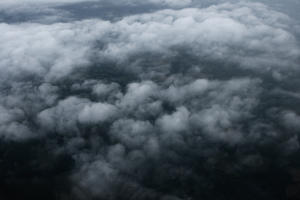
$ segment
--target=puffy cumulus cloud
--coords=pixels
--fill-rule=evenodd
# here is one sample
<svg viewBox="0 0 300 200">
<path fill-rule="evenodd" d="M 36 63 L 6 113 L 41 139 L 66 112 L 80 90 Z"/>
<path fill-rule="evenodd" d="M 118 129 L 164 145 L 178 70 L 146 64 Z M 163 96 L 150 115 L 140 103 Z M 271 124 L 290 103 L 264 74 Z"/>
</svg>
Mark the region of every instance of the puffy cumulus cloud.
<svg viewBox="0 0 300 200">
<path fill-rule="evenodd" d="M 67 134 L 71 132 L 71 134 L 76 134 L 76 125 L 78 117 L 78 113 L 81 111 L 82 112 L 89 108 L 84 106 L 88 103 L 90 102 L 86 99 L 82 99 L 75 97 L 68 97 L 67 99 L 63 100 L 62 100 L 55 106 L 44 110 L 40 112 L 37 116 L 39 123 L 43 128 L 47 129 L 52 132 L 56 132 L 64 134 Z M 88 121 L 83 115 L 82 119 L 83 118 Z"/>
<path fill-rule="evenodd" d="M 132 149 L 136 148 L 141 149 L 148 142 L 150 138 L 154 136 L 154 130 L 155 132 L 153 125 L 148 121 L 136 121 L 132 119 L 120 119 L 122 120 L 115 121 L 112 126 L 111 131 L 112 137 L 114 138 L 122 144 Z"/>
<path fill-rule="evenodd" d="M 138 56 L 143 53 L 162 53 L 166 56 L 174 56 L 174 48 L 188 48 L 192 55 L 208 60 L 213 59 L 221 62 L 223 60 L 256 70 L 268 71 L 276 68 L 280 71 L 289 68 L 296 68 L 300 52 L 295 38 L 289 30 L 289 21 L 286 15 L 270 10 L 261 4 L 223 4 L 205 9 L 192 8 L 179 10 L 165 10 L 152 13 L 127 17 L 114 23 L 98 20 L 91 20 L 69 23 L 59 23 L 48 25 L 32 24 L 28 23 L 17 25 L 1 24 L 2 33 L 0 40 L 2 47 L 0 54 L 1 61 L 0 65 L 1 75 L 5 77 L 27 74 L 38 75 L 47 80 L 63 77 L 72 72 L 77 67 L 81 67 L 92 64 L 90 60 L 109 59 L 119 62 L 126 62 L 127 57 Z M 143 69 L 136 69 L 140 63 L 135 63 L 132 68 L 142 73 Z M 169 71 L 170 66 L 160 66 Z"/>
<path fill-rule="evenodd" d="M 186 99 L 195 97 L 195 95 L 200 95 L 202 94 L 215 84 L 216 83 L 211 83 L 206 79 L 198 79 L 189 84 L 178 87 L 176 87 L 173 85 L 172 85 L 161 95 L 164 95 L 169 101 L 176 102 L 184 101 Z"/>
<path fill-rule="evenodd" d="M 119 84 L 115 83 L 108 84 L 100 83 L 93 86 L 93 93 L 100 97 L 105 97 L 109 96 L 113 94 L 118 95 L 122 94 L 117 92 L 119 92 Z"/>
<path fill-rule="evenodd" d="M 80 171 L 74 178 L 75 180 L 78 179 L 78 188 L 74 189 L 76 194 L 80 197 L 82 195 L 84 199 L 88 197 L 92 198 L 94 196 L 100 196 L 100 197 L 109 199 L 112 194 L 111 193 L 110 183 L 114 182 L 116 178 L 117 174 L 117 171 L 112 168 L 107 162 L 99 160 L 98 160 L 81 167 Z M 87 192 L 85 192 L 86 188 L 89 188 L 89 194 L 83 195 Z M 80 191 L 81 187 L 83 191 Z M 83 194 L 80 193 L 82 192 Z"/>
<path fill-rule="evenodd" d="M 53 105 L 57 98 L 57 88 L 53 85 L 44 83 L 38 86 L 34 86 L 30 83 L 24 83 L 12 82 L 3 82 L 1 86 L 1 97 L 0 104 L 1 112 L 0 116 L 1 120 L 0 124 L 1 128 L 1 137 L 10 140 L 20 140 L 29 139 L 33 137 L 39 137 L 39 134 L 32 121 L 36 112 L 39 111 L 45 107 Z M 33 104 L 33 100 L 35 103 Z"/>
<path fill-rule="evenodd" d="M 148 161 L 155 169 L 164 157 L 174 156 L 181 160 L 181 152 L 189 151 L 193 149 L 195 144 L 201 146 L 204 141 L 211 141 L 224 143 L 230 145 L 243 143 L 248 136 L 242 130 L 245 120 L 248 120 L 255 105 L 260 91 L 260 80 L 242 79 L 223 81 L 212 81 L 205 79 L 201 79 L 179 85 L 172 85 L 172 91 L 180 91 L 184 88 L 196 88 L 193 86 L 203 83 L 208 91 L 203 92 L 203 89 L 187 90 L 189 95 L 183 96 L 179 102 L 175 99 L 171 99 L 165 95 L 169 92 L 170 85 L 161 86 L 151 81 L 136 83 L 130 83 L 126 88 L 125 93 L 115 100 L 115 105 L 119 110 L 119 115 L 115 121 L 110 122 L 108 132 L 104 133 L 102 128 L 94 133 L 96 138 L 104 134 L 107 142 L 97 147 L 91 147 L 107 153 L 95 155 L 93 150 L 87 155 L 82 156 L 85 159 L 92 159 L 91 163 L 82 160 L 81 151 L 77 151 L 79 155 L 76 159 L 79 164 L 86 165 L 73 175 L 75 180 L 80 183 L 80 190 L 92 192 L 91 196 L 82 194 L 82 199 L 96 197 L 116 199 L 119 188 L 128 189 L 124 184 L 130 183 L 134 185 L 134 190 L 132 195 L 140 195 L 138 191 L 146 192 L 150 189 L 139 184 L 139 180 L 145 178 L 150 169 L 147 166 Z M 169 104 L 169 107 L 161 106 L 159 111 L 155 116 L 146 112 L 142 113 L 137 107 L 147 107 L 147 105 L 158 101 L 165 102 L 161 104 Z M 114 171 L 114 175 L 108 180 L 94 176 L 91 180 L 88 174 L 95 174 L 102 173 L 102 166 L 109 166 L 109 171 Z M 103 113 L 106 109 L 102 108 L 103 104 L 98 108 L 84 110 L 89 117 L 94 117 L 94 112 Z M 151 191 L 154 199 L 164 195 L 157 191 Z M 106 164 L 101 165 L 96 169 L 93 168 L 94 164 L 99 162 L 99 159 Z M 133 102 L 134 107 L 128 107 L 129 104 L 125 104 L 122 102 Z M 94 185 L 101 187 L 102 184 L 106 186 L 99 189 L 93 189 Z M 138 173 L 133 179 L 127 177 L 135 174 Z M 109 190 L 101 191 L 106 187 L 112 188 Z M 202 156 L 206 156 L 206 153 L 199 151 Z M 160 170 L 152 173 L 162 173 Z M 208 150 L 207 147 L 203 147 L 204 151 Z M 101 127 L 101 121 L 97 125 Z M 170 196 L 174 193 L 166 193 Z M 75 186 L 74 191 L 78 191 Z M 176 167 L 171 165 L 170 168 Z M 109 117 L 109 113 L 105 116 Z"/>
<path fill-rule="evenodd" d="M 76 30 L 71 27 L 76 24 L 67 24 L 45 25 L 29 24 L 15 25 L 1 24 L 1 29 L 6 30 L 0 40 L 3 45 L 1 52 L 1 66 L 0 68 L 2 76 L 14 76 L 32 74 L 40 76 L 51 77 L 64 76 L 68 74 L 74 66 L 86 65 L 89 61 L 87 60 L 89 47 L 86 45 L 89 39 L 88 30 L 81 26 L 80 26 L 79 31 L 86 31 L 86 40 L 84 37 L 76 38 Z M 79 49 L 80 43 L 83 44 Z M 81 32 L 81 36 L 85 35 Z M 73 40 L 77 38 L 77 42 Z"/>
<path fill-rule="evenodd" d="M 1 23 L 0 76 L 0 161 L 5 163 L 0 166 L 0 186 L 5 185 L 5 195 L 19 195 L 11 192 L 11 188 L 17 188 L 23 198 L 90 200 L 94 199 L 163 199 L 242 199 L 248 194 L 250 199 L 279 199 L 285 194 L 286 182 L 282 181 L 291 168 L 298 168 L 299 144 L 298 128 L 299 120 L 299 46 L 293 28 L 293 21 L 286 16 L 259 3 L 226 3 L 205 8 L 178 8 L 193 5 L 192 1 L 151 0 L 152 3 L 173 5 L 179 9 L 168 9 L 125 17 L 112 21 L 95 19 L 46 24 L 40 23 Z M 22 168 L 16 169 L 16 160 Z M 60 1 L 64 4 L 70 1 Z"/>
<path fill-rule="evenodd" d="M 123 110 L 127 110 L 127 112 L 135 111 L 134 114 L 141 117 L 145 115 L 149 116 L 150 115 L 158 115 L 161 110 L 161 104 L 160 100 L 154 101 L 153 100 L 157 99 L 157 93 L 159 89 L 158 85 L 151 81 L 145 81 L 147 82 L 137 83 L 132 83 L 128 85 L 126 94 L 122 98 L 119 103 Z"/>
<path fill-rule="evenodd" d="M 54 153 L 65 152 L 72 154 L 77 168 L 71 176 L 72 195 L 79 199 L 102 198 L 115 199 L 120 191 L 129 191 L 128 198 L 132 195 L 137 195 L 137 199 L 150 197 L 154 199 L 177 195 L 173 192 L 163 192 L 142 185 L 143 179 L 148 179 L 147 174 L 152 173 L 157 177 L 161 173 L 165 173 L 164 168 L 155 172 L 151 172 L 162 164 L 171 168 L 175 174 L 179 173 L 176 165 L 166 163 L 162 160 L 173 162 L 177 159 L 181 160 L 181 153 L 187 153 L 189 158 L 193 158 L 192 149 L 206 141 L 223 142 L 230 145 L 242 142 L 248 136 L 242 132 L 243 120 L 247 120 L 256 104 L 260 89 L 261 82 L 256 79 L 211 80 L 207 79 L 183 80 L 172 77 L 172 81 L 167 80 L 162 84 L 152 81 L 130 82 L 122 88 L 118 84 L 113 82 L 108 84 L 101 81 L 87 80 L 79 84 L 70 84 L 68 90 L 71 95 L 65 96 L 66 91 L 62 86 L 45 83 L 37 87 L 34 92 L 38 93 L 30 98 L 38 100 L 39 106 L 31 108 L 32 119 L 26 119 L 22 110 L 15 108 L 1 107 L 1 128 L 7 129 L 3 133 L 6 138 L 14 139 L 14 136 L 7 127 L 11 123 L 24 120 L 28 121 L 25 127 L 18 127 L 19 140 L 37 134 L 46 138 L 61 138 L 63 141 L 50 142 L 49 146 L 55 145 Z M 198 151 L 204 157 L 211 148 L 203 147 L 204 152 Z M 159 184 L 161 180 L 154 180 L 154 184 Z M 35 133 L 27 134 L 28 128 Z M 168 95 L 171 89 L 173 95 Z M 178 99 L 175 93 L 182 97 Z M 23 95 L 19 92 L 19 98 Z M 187 170 L 184 166 L 181 170 Z M 168 178 L 163 176 L 163 180 Z"/>
<path fill-rule="evenodd" d="M 158 125 L 162 130 L 162 132 L 170 132 L 174 134 L 174 133 L 182 131 L 187 131 L 187 130 L 189 126 L 188 124 L 189 120 L 189 111 L 184 107 L 179 107 L 176 112 L 170 115 L 165 115 L 157 121 Z"/>
<path fill-rule="evenodd" d="M 0 133 L 1 138 L 7 139 L 10 140 L 21 140 L 31 138 L 35 135 L 27 126 L 25 121 L 24 118 L 25 113 L 20 109 L 18 108 L 14 108 L 8 109 L 2 106 L 0 106 L 0 129 L 1 135 Z"/>
<path fill-rule="evenodd" d="M 288 129 L 293 129 L 298 131 L 300 127 L 300 116 L 294 112 L 290 111 L 286 111 L 282 113 L 282 117 L 283 123 Z"/>
<path fill-rule="evenodd" d="M 294 60 L 299 58 L 299 49 L 296 44 L 295 39 L 285 28 L 284 21 L 288 20 L 286 16 L 275 12 L 268 12 L 266 7 L 260 4 L 242 4 L 238 5 L 226 4 L 219 6 L 215 6 L 201 10 L 193 8 L 180 10 L 179 11 L 169 10 L 160 11 L 154 14 L 148 14 L 141 16 L 134 16 L 123 19 L 119 25 L 130 32 L 133 27 L 134 33 L 130 34 L 128 45 L 121 44 L 123 48 L 119 48 L 118 44 L 111 44 L 106 50 L 107 55 L 121 55 L 124 53 L 137 52 L 141 49 L 150 51 L 166 51 L 168 48 L 188 45 L 197 56 L 208 57 L 212 57 L 215 59 L 222 59 L 230 57 L 232 62 L 237 62 L 241 65 L 260 69 L 270 67 L 275 67 L 280 62 L 282 64 L 286 61 Z M 283 43 L 287 45 L 278 51 L 272 51 L 272 56 L 268 53 L 280 44 L 278 43 Z M 276 60 L 284 54 L 285 58 Z M 245 52 L 254 52 L 251 56 Z M 257 11 L 261 15 L 256 15 Z"/>
<path fill-rule="evenodd" d="M 79 122 L 86 123 L 95 123 L 104 122 L 115 116 L 117 113 L 117 108 L 114 106 L 109 104 L 101 103 L 97 103 L 90 105 L 86 105 L 83 109 L 79 114 Z"/>
</svg>

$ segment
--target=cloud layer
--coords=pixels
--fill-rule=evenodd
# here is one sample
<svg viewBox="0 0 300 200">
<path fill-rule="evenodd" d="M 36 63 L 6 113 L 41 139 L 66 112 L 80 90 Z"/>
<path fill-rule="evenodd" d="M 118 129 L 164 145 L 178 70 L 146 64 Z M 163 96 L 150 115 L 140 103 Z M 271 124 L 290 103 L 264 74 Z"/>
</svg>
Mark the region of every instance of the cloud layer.
<svg viewBox="0 0 300 200">
<path fill-rule="evenodd" d="M 19 23 L 0 23 L 0 115 L 1 159 L 4 163 L 2 168 L 0 196 L 13 198 L 13 190 L 20 190 L 20 196 L 28 198 L 71 199 L 140 199 L 178 200 L 183 199 L 243 199 L 247 193 L 249 199 L 280 199 L 285 192 L 289 170 L 298 167 L 299 143 L 298 139 L 300 119 L 298 78 L 300 53 L 296 22 L 288 16 L 261 3 L 223 3 L 204 8 L 196 7 L 193 1 L 162 1 L 150 0 L 147 4 L 155 3 L 165 9 L 122 17 L 114 20 L 94 19 L 75 20 L 70 18 L 60 22 L 52 21 L 47 18 Z M 51 2 L 30 0 L 24 1 L 24 5 L 43 4 Z M 18 1 L 2 1 L 0 7 L 15 6 Z M 49 6 L 46 11 L 56 16 L 57 8 Z M 61 5 L 75 2 L 70 0 L 56 2 Z M 18 168 L 14 162 L 25 167 Z M 43 196 L 47 192 L 52 195 Z"/>
</svg>

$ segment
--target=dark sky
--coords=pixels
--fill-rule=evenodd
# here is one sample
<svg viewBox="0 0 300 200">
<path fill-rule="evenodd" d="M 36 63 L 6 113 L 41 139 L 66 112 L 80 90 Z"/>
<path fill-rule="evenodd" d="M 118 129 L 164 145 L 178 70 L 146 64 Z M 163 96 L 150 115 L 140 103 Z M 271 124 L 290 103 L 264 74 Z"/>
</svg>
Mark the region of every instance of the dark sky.
<svg viewBox="0 0 300 200">
<path fill-rule="evenodd" d="M 0 6 L 0 199 L 94 200 L 276 200 L 299 199 L 300 143 L 300 42 L 300 2 L 296 0 L 265 0 L 251 1 L 215 0 L 211 1 L 181 0 L 119 0 L 113 1 L 97 0 L 88 2 L 81 0 L 1 0 Z"/>
</svg>

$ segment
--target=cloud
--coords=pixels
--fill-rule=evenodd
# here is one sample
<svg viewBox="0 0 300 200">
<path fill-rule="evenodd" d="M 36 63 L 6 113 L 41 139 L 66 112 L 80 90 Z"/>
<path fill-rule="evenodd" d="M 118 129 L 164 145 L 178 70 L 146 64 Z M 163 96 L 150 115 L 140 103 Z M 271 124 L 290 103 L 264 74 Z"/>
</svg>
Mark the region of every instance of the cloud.
<svg viewBox="0 0 300 200">
<path fill-rule="evenodd" d="M 7 139 L 10 140 L 22 140 L 26 139 L 31 138 L 35 135 L 26 125 L 26 122 L 22 121 L 24 120 L 24 116 L 25 114 L 21 109 L 15 108 L 8 109 L 2 106 L 0 106 L 0 129 L 1 135 L 0 133 L 1 138 Z"/>
<path fill-rule="evenodd" d="M 83 166 L 81 169 L 80 173 L 77 174 L 74 178 L 74 179 L 78 179 L 78 183 L 79 187 L 75 192 L 80 198 L 81 193 L 80 189 L 86 190 L 86 188 L 89 188 L 89 192 L 88 196 L 92 197 L 95 196 L 99 196 L 103 198 L 107 198 L 109 199 L 112 194 L 110 194 L 111 190 L 109 187 L 108 183 L 113 182 L 115 177 L 117 174 L 116 170 L 113 169 L 109 164 L 104 161 L 99 160 L 87 165 Z M 85 193 L 85 191 L 82 192 Z M 86 198 L 86 196 L 83 197 Z"/>
<path fill-rule="evenodd" d="M 208 80 L 204 79 L 198 79 L 193 82 L 187 85 L 186 85 L 180 87 L 176 87 L 173 85 L 172 85 L 161 95 L 164 95 L 169 101 L 176 102 L 184 101 L 186 99 L 192 98 L 198 95 L 200 95 L 202 94 L 209 89 L 210 86 L 214 85 L 214 83 L 210 83 Z"/>
<path fill-rule="evenodd" d="M 287 111 L 282 113 L 283 124 L 289 129 L 293 129 L 298 130 L 300 126 L 300 116 L 295 113 L 291 111 Z"/>
<path fill-rule="evenodd" d="M 39 124 L 45 129 L 55 133 L 57 132 L 63 134 L 75 134 L 77 129 L 76 122 L 77 124 L 77 117 L 79 112 L 84 109 L 85 105 L 90 102 L 86 99 L 82 99 L 75 97 L 68 97 L 68 98 L 60 101 L 56 106 L 46 109 L 37 114 Z"/>
<path fill-rule="evenodd" d="M 136 0 L 119 0 L 116 2 L 111 2 L 104 0 L 91 0 L 88 2 L 99 2 L 103 3 L 120 4 L 145 4 L 150 3 L 163 5 L 167 5 L 177 7 L 186 6 L 191 4 L 192 0 L 185 0 L 181 1 L 177 0 L 147 0 L 144 2 L 140 2 Z M 52 0 L 54 1 L 48 0 L 21 0 L 23 1 L 15 0 L 3 0 L 0 5 L 8 5 L 37 4 L 52 4 L 56 5 L 63 4 L 71 4 L 84 2 L 86 1 L 80 0 Z"/>
<path fill-rule="evenodd" d="M 2 76 L 23 76 L 23 74 L 34 74 L 49 80 L 66 76 L 78 67 L 92 65 L 91 59 L 110 59 L 120 62 L 125 62 L 127 58 L 146 52 L 161 53 L 168 55 L 173 55 L 172 48 L 183 47 L 188 47 L 194 56 L 218 60 L 226 60 L 244 67 L 261 71 L 266 71 L 274 69 L 281 71 L 287 69 L 296 68 L 300 52 L 294 36 L 288 30 L 285 25 L 289 22 L 286 16 L 276 12 L 267 10 L 262 4 L 224 4 L 204 9 L 193 8 L 178 10 L 165 10 L 153 13 L 128 17 L 114 23 L 98 20 L 91 20 L 69 23 L 59 23 L 48 25 L 32 24 L 28 23 L 17 25 L 1 24 L 2 35 L 0 39 L 3 50 L 0 54 L 1 59 L 0 68 Z M 95 42 L 103 44 L 103 49 L 94 48 Z M 256 16 L 257 11 L 261 14 Z"/>
<path fill-rule="evenodd" d="M 274 176 L 286 173 L 290 166 L 299 166 L 293 158 L 299 156 L 298 125 L 299 120 L 298 97 L 300 48 L 294 30 L 294 22 L 287 16 L 260 3 L 225 3 L 203 8 L 195 7 L 192 1 L 149 0 L 145 3 L 161 4 L 162 9 L 118 18 L 114 20 L 94 19 L 71 20 L 47 23 L 43 22 L 1 23 L 0 76 L 0 142 L 7 144 L 22 144 L 30 153 L 25 170 L 42 166 L 52 166 L 51 170 L 42 167 L 41 174 L 54 171 L 55 177 L 62 176 L 68 188 L 61 192 L 61 199 L 179 199 L 242 199 L 246 193 L 252 199 L 274 199 L 284 186 Z M 13 176 L 3 179 L 7 183 L 21 176 L 23 172 L 3 170 Z M 50 1 L 23 1 L 27 5 L 48 4 Z M 40 150 L 30 142 L 37 142 L 43 151 L 37 158 L 30 155 Z M 71 1 L 51 2 L 57 6 L 76 3 Z M 65 165 L 60 166 L 59 159 L 71 163 L 65 172 Z M 56 165 L 46 161 L 49 154 L 53 155 Z M 48 11 L 54 15 L 58 9 L 50 6 Z M 40 175 L 34 175 L 24 180 L 30 182 Z M 17 5 L 17 1 L 6 1 L 7 5 Z M 10 167 L 10 159 L 0 159 L 6 161 Z M 163 7 L 167 5 L 174 9 Z"/>
<path fill-rule="evenodd" d="M 176 112 L 171 115 L 166 115 L 159 119 L 158 119 L 157 123 L 158 125 L 162 130 L 162 132 L 167 133 L 171 133 L 173 134 L 177 132 L 183 131 L 187 131 L 189 126 L 188 122 L 189 120 L 189 111 L 184 107 L 179 107 Z"/>
<path fill-rule="evenodd" d="M 141 149 L 148 142 L 151 137 L 153 137 L 154 128 L 152 124 L 150 122 L 146 121 L 136 121 L 132 119 L 120 119 L 122 120 L 115 121 L 112 125 L 111 132 L 111 136 L 120 143 L 130 148 L 131 149 L 136 149 L 134 148 Z"/>
<path fill-rule="evenodd" d="M 96 103 L 94 104 L 85 106 L 81 112 L 80 110 L 79 117 L 79 122 L 84 123 L 95 123 L 104 122 L 117 115 L 117 108 L 114 106 L 109 104 L 101 103 Z"/>
</svg>

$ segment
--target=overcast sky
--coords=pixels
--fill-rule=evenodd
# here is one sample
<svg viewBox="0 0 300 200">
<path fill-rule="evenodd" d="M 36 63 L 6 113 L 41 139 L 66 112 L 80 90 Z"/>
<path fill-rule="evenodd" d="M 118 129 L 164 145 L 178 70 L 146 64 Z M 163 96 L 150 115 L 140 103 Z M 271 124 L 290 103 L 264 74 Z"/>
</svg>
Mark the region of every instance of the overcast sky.
<svg viewBox="0 0 300 200">
<path fill-rule="evenodd" d="M 92 1 L 76 0 L 1 0 L 0 6 L 0 199 L 98 200 L 242 200 L 279 200 L 297 197 L 298 186 L 294 183 L 300 168 L 299 156 L 300 104 L 300 2 L 296 0 L 268 0 L 246 1 L 224 0 L 96 0 Z"/>
</svg>

